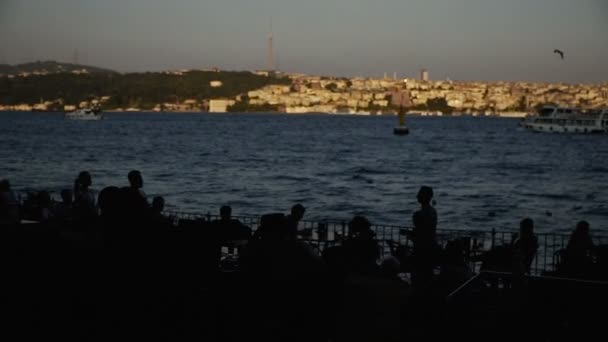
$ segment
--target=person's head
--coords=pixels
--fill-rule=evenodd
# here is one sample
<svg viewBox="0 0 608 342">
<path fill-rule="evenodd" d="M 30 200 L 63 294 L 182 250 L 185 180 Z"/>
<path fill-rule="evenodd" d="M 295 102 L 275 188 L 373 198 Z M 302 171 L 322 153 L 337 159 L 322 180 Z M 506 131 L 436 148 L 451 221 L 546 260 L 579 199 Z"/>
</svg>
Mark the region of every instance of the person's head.
<svg viewBox="0 0 608 342">
<path fill-rule="evenodd" d="M 431 187 L 427 186 L 422 186 L 419 191 L 417 195 L 417 199 L 420 204 L 424 205 L 428 205 L 433 197 L 433 190 Z"/>
<path fill-rule="evenodd" d="M 583 220 L 583 221 L 578 222 L 576 226 L 576 232 L 579 234 L 583 235 L 587 235 L 589 234 L 590 226 L 588 222 Z"/>
<path fill-rule="evenodd" d="M 355 235 L 359 235 L 364 234 L 371 232 L 371 224 L 368 219 L 363 216 L 358 216 L 358 215 L 353 217 L 353 219 L 349 222 L 349 226 L 351 234 Z"/>
<path fill-rule="evenodd" d="M 530 218 L 526 218 L 521 221 L 520 222 L 520 235 L 523 236 L 529 236 L 533 234 L 534 224 L 533 220 Z"/>
<path fill-rule="evenodd" d="M 291 209 L 291 216 L 298 221 L 301 220 L 304 215 L 305 211 L 305 209 L 303 205 L 298 203 L 298 204 L 293 205 Z"/>
<path fill-rule="evenodd" d="M 92 185 L 92 181 L 90 173 L 87 171 L 83 171 L 79 173 L 77 180 L 78 184 L 82 187 L 87 188 Z"/>
<path fill-rule="evenodd" d="M 266 214 L 261 216 L 260 220 L 260 224 L 258 229 L 262 234 L 262 239 L 279 240 L 283 240 L 289 237 L 289 233 L 286 224 L 286 216 L 282 213 L 273 213 L 271 214 Z"/>
<path fill-rule="evenodd" d="M 128 173 L 128 178 L 130 185 L 132 188 L 136 188 L 138 189 L 143 187 L 143 179 L 139 170 L 133 170 Z"/>
<path fill-rule="evenodd" d="M 103 189 L 102 189 L 98 196 L 98 204 L 101 211 L 101 215 L 104 217 L 109 217 L 117 215 L 120 211 L 122 203 L 121 194 L 121 190 L 117 187 L 113 186 L 109 186 Z"/>
<path fill-rule="evenodd" d="M 157 213 L 161 213 L 164 209 L 165 203 L 165 201 L 163 197 L 157 196 L 158 197 L 154 197 L 152 203 L 152 208 L 153 212 Z"/>
<path fill-rule="evenodd" d="M 231 207 L 227 205 L 225 205 L 220 208 L 220 216 L 222 220 L 230 220 L 231 216 Z"/>
<path fill-rule="evenodd" d="M 4 179 L 0 180 L 0 191 L 10 191 L 10 183 L 8 179 Z"/>
<path fill-rule="evenodd" d="M 68 189 L 63 189 L 61 192 L 62 203 L 67 204 L 71 204 L 73 199 L 73 194 L 72 190 Z"/>
</svg>

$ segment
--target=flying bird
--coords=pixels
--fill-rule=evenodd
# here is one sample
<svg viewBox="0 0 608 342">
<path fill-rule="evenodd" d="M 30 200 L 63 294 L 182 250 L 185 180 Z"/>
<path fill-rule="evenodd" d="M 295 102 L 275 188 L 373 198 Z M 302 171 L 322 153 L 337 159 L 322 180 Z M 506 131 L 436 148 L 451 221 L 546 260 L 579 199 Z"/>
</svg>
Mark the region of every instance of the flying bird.
<svg viewBox="0 0 608 342">
<path fill-rule="evenodd" d="M 560 55 L 560 56 L 563 61 L 564 57 L 564 53 L 561 50 L 557 49 L 556 48 L 553 52 Z"/>
</svg>

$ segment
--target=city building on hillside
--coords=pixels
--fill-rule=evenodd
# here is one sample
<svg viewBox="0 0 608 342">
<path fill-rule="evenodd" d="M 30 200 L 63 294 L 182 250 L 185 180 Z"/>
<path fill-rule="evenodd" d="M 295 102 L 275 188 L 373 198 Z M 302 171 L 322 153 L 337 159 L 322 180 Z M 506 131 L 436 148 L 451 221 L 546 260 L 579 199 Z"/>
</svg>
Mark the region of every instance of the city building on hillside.
<svg viewBox="0 0 608 342">
<path fill-rule="evenodd" d="M 425 82 L 429 81 L 429 73 L 427 69 L 421 69 L 420 74 L 420 80 Z"/>
<path fill-rule="evenodd" d="M 213 99 L 209 101 L 209 112 L 214 113 L 224 113 L 228 111 L 228 107 L 234 105 L 235 101 L 234 100 L 226 99 Z"/>
</svg>

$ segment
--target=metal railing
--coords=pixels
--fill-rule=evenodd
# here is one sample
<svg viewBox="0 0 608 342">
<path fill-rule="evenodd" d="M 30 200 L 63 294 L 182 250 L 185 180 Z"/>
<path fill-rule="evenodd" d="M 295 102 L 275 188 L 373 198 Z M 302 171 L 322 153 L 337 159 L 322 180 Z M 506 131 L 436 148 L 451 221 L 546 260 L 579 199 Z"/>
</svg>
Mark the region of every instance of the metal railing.
<svg viewBox="0 0 608 342">
<path fill-rule="evenodd" d="M 449 241 L 459 239 L 464 242 L 467 263 L 474 272 L 479 272 L 482 262 L 479 256 L 497 246 L 511 245 L 517 237 L 517 231 L 500 231 L 493 229 L 489 231 L 471 230 L 437 229 L 437 243 L 444 248 Z M 300 236 L 300 239 L 308 242 L 320 252 L 328 247 L 340 244 L 349 234 L 348 221 L 316 221 L 302 220 L 299 224 L 299 230 L 308 233 Z M 531 267 L 531 275 L 539 275 L 555 271 L 558 264 L 560 251 L 566 247 L 570 235 L 554 233 L 537 233 L 539 247 Z M 374 232 L 382 250 L 381 255 L 386 256 L 393 254 L 397 246 L 408 248 L 412 245 L 410 237 L 411 227 L 386 225 L 375 225 L 371 227 Z M 219 215 L 182 212 L 176 211 L 166 211 L 165 215 L 173 218 L 174 225 L 178 225 L 180 220 L 199 220 L 207 222 L 219 219 Z M 240 215 L 232 217 L 250 227 L 254 232 L 258 228 L 261 216 L 257 215 Z M 598 245 L 608 242 L 608 236 L 594 236 L 594 242 Z"/>
</svg>

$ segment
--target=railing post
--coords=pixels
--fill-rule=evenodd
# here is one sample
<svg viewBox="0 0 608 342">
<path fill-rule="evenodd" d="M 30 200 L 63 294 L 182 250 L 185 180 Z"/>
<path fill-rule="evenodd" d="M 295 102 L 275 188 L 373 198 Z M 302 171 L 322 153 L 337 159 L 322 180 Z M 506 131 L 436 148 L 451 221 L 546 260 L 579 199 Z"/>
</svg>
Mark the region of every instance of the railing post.
<svg viewBox="0 0 608 342">
<path fill-rule="evenodd" d="M 495 238 L 496 232 L 495 228 L 492 228 L 491 237 L 491 249 L 493 249 L 495 245 Z"/>
</svg>

